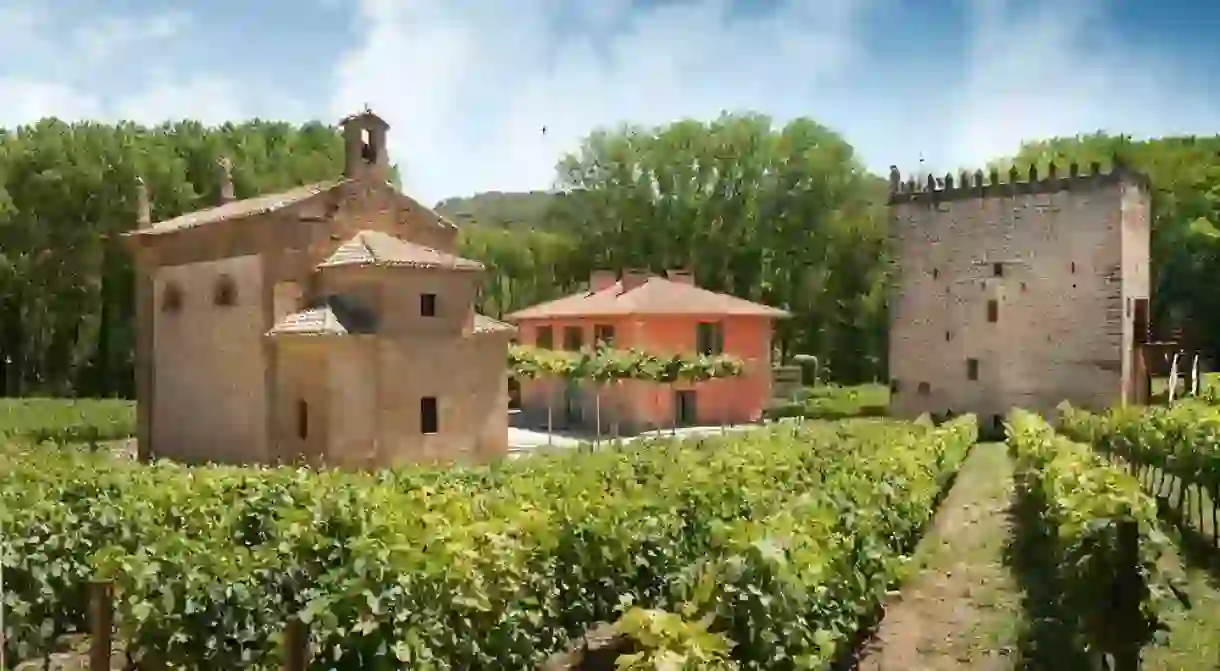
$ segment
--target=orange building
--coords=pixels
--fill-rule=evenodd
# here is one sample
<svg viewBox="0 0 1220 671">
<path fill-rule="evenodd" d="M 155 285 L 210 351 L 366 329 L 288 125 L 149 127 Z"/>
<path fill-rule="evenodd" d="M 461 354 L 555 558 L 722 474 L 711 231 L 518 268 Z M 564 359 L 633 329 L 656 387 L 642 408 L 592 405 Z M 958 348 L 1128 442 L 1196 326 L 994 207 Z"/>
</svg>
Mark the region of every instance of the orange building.
<svg viewBox="0 0 1220 671">
<path fill-rule="evenodd" d="M 588 290 L 518 311 L 507 318 L 518 325 L 521 344 L 575 351 L 602 342 L 617 348 L 633 348 L 660 356 L 678 353 L 729 354 L 745 362 L 745 372 L 741 377 L 671 385 L 629 380 L 603 385 L 548 379 L 521 382 L 521 419 L 526 425 L 545 426 L 549 406 L 555 429 L 593 429 L 599 395 L 602 431 L 616 427 L 624 433 L 676 426 L 732 424 L 757 421 L 771 396 L 771 345 L 774 319 L 788 317 L 786 311 L 699 288 L 688 271 L 675 270 L 662 277 L 639 271 L 625 271 L 620 279 L 614 271 L 593 272 Z"/>
</svg>

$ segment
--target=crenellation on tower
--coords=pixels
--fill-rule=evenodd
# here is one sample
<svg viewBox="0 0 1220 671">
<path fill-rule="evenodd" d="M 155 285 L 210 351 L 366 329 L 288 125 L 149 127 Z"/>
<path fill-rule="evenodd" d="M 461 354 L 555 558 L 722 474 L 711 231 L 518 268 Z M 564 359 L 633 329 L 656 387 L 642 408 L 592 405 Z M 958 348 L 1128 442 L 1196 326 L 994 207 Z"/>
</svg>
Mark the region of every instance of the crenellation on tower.
<svg viewBox="0 0 1220 671">
<path fill-rule="evenodd" d="M 1040 176 L 1038 165 L 1032 162 L 1025 169 L 1026 178 L 1021 180 L 1022 170 L 1015 164 L 1009 167 L 1006 181 L 1001 181 L 999 171 L 993 166 L 985 177 L 981 168 L 972 174 L 963 169 L 957 178 L 951 171 L 940 178 L 928 174 L 925 180 L 918 180 L 912 175 L 904 181 L 898 166 L 891 166 L 889 178 L 890 190 L 889 204 L 908 202 L 941 202 L 967 198 L 1010 196 L 1019 193 L 1047 194 L 1065 190 L 1085 190 L 1109 187 L 1125 179 L 1149 189 L 1149 183 L 1146 176 L 1126 168 L 1121 157 L 1116 153 L 1110 171 L 1103 171 L 1100 161 L 1091 161 L 1089 173 L 1081 174 L 1079 162 L 1070 162 L 1067 177 L 1060 174 L 1054 161 L 1048 162 L 1046 177 Z"/>
</svg>

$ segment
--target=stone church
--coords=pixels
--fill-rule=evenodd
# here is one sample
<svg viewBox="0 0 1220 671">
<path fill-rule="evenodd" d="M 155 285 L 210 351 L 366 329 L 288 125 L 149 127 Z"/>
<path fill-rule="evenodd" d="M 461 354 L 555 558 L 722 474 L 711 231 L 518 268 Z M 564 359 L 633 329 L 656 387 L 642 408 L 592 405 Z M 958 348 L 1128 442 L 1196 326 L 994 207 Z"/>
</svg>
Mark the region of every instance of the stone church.
<svg viewBox="0 0 1220 671">
<path fill-rule="evenodd" d="M 507 453 L 507 349 L 515 328 L 476 313 L 474 306 L 484 267 L 456 255 L 456 226 L 392 186 L 386 140 L 389 125 L 367 109 L 342 121 L 346 163 L 342 178 L 242 200 L 235 199 L 227 162 L 222 164 L 221 200 L 217 206 L 153 224 L 148 195 L 141 183 L 138 228 L 126 236 L 137 262 L 137 340 L 138 448 L 142 457 L 166 458 L 188 463 L 290 463 L 369 468 L 432 460 L 485 461 Z"/>
<path fill-rule="evenodd" d="M 994 429 L 1012 406 L 1045 413 L 1066 399 L 1078 407 L 1097 408 L 1147 401 L 1149 390 L 1146 362 L 1150 276 L 1150 189 L 1147 177 L 1117 163 L 1108 173 L 1094 162 L 1085 175 L 1075 163 L 1062 173 L 1052 164 L 1047 174 L 1011 169 L 1003 182 L 998 171 L 904 181 L 895 167 L 890 174 L 891 242 L 896 264 L 890 304 L 891 409 L 895 415 L 976 413 L 985 428 Z"/>
</svg>

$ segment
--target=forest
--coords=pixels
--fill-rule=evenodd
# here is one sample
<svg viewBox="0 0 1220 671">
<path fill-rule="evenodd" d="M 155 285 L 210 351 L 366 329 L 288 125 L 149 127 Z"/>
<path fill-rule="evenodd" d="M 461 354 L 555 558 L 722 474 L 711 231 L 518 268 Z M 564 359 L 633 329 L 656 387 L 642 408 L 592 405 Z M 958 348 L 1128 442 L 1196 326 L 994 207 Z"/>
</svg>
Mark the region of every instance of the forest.
<svg viewBox="0 0 1220 671">
<path fill-rule="evenodd" d="M 460 225 L 462 254 L 483 261 L 489 269 L 478 308 L 493 317 L 577 289 L 595 268 L 691 268 L 701 286 L 788 308 L 795 316 L 780 325 L 776 344 L 783 356 L 816 354 L 835 382 L 852 383 L 885 378 L 886 337 L 885 291 L 890 265 L 886 250 L 885 181 L 867 170 L 851 145 L 831 129 L 805 117 L 779 124 L 765 115 L 744 113 L 651 127 L 625 124 L 592 132 L 570 153 L 557 158 L 554 191 L 486 194 L 443 200 L 436 209 Z M 128 123 L 113 125 L 46 120 L 0 133 L 0 394 L 11 396 L 131 397 L 133 389 L 132 266 L 118 236 L 136 222 L 134 180 L 143 177 L 152 195 L 154 221 L 216 204 L 219 187 L 217 159 L 230 157 L 237 196 L 243 198 L 337 176 L 342 170 L 341 141 L 334 128 L 318 123 L 299 125 L 259 120 L 208 127 L 189 120 L 149 127 Z M 1205 280 L 1220 271 L 1220 138 L 1177 137 L 1134 142 L 1117 135 L 1098 134 L 1030 141 L 996 165 L 1100 160 L 1107 165 L 1116 151 L 1154 180 L 1154 319 L 1163 324 L 1187 324 L 1202 334 L 1220 329 L 1220 297 Z"/>
</svg>

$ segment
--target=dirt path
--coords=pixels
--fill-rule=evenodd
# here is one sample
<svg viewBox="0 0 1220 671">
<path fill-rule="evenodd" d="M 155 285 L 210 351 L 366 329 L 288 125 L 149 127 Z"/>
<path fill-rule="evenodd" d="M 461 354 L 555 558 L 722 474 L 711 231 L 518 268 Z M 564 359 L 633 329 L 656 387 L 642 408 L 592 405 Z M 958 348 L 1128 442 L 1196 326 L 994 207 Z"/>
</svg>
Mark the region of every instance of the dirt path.
<svg viewBox="0 0 1220 671">
<path fill-rule="evenodd" d="M 1009 511 L 1013 493 L 1012 466 L 1003 444 L 987 442 L 974 448 L 915 555 L 916 569 L 903 586 L 899 595 L 889 602 L 875 641 L 868 647 L 858 668 L 862 671 L 1006 670 L 1014 667 L 1022 613 L 1020 592 L 1003 559 L 1011 527 Z"/>
</svg>

